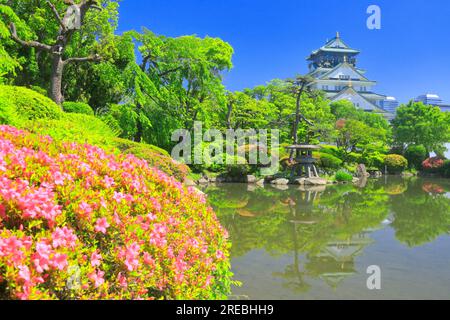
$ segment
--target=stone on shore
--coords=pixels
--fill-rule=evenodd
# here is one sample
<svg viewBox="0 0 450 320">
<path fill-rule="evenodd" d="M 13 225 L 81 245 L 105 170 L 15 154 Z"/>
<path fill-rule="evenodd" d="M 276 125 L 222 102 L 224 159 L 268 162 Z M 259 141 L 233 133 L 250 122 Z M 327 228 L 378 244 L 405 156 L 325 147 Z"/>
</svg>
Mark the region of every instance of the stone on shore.
<svg viewBox="0 0 450 320">
<path fill-rule="evenodd" d="M 195 183 L 196 182 L 188 178 L 186 178 L 184 182 L 184 185 L 188 187 L 192 187 L 198 185 Z"/>
<path fill-rule="evenodd" d="M 280 178 L 278 179 L 276 179 L 271 182 L 272 185 L 279 185 L 277 186 L 283 185 L 287 185 L 289 184 L 289 180 L 288 179 Z"/>
<path fill-rule="evenodd" d="M 203 185 L 208 184 L 209 182 L 209 180 L 207 178 L 203 177 L 202 178 L 198 180 L 198 184 Z"/>
<path fill-rule="evenodd" d="M 313 185 L 318 186 L 327 185 L 327 181 L 326 179 L 318 178 L 306 178 L 304 184 L 307 185 Z"/>
<path fill-rule="evenodd" d="M 246 177 L 247 183 L 252 184 L 253 184 L 257 183 L 257 179 L 256 177 L 252 175 L 249 175 Z"/>
</svg>

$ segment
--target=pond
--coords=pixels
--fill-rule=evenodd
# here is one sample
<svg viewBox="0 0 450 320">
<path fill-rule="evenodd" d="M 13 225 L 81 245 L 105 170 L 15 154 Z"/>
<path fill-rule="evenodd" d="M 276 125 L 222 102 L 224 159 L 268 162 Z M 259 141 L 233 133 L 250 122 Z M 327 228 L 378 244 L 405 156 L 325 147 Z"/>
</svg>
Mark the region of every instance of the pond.
<svg viewBox="0 0 450 320">
<path fill-rule="evenodd" d="M 408 179 L 389 177 L 378 180 L 369 180 L 361 186 L 341 185 L 307 189 L 298 187 L 279 189 L 270 186 L 262 187 L 242 185 L 230 185 L 210 186 L 204 188 L 210 203 L 229 232 L 231 241 L 232 268 L 236 278 L 243 286 L 234 288 L 232 299 L 410 299 L 450 299 L 450 180 Z M 381 271 L 381 290 L 369 290 L 367 284 L 369 266 L 378 266 Z"/>
</svg>

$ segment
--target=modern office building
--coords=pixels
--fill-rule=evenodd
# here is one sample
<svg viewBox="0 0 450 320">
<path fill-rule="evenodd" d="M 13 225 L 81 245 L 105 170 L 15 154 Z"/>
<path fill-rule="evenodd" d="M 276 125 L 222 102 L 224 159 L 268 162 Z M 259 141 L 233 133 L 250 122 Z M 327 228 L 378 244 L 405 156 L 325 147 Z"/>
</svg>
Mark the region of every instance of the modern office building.
<svg viewBox="0 0 450 320">
<path fill-rule="evenodd" d="M 382 107 L 384 110 L 390 113 L 395 114 L 397 109 L 399 105 L 399 103 L 395 97 L 392 97 L 388 96 L 383 102 Z"/>
<path fill-rule="evenodd" d="M 440 106 L 443 105 L 443 102 L 441 98 L 436 94 L 428 93 L 419 96 L 414 100 L 417 102 L 421 102 L 425 104 L 426 105 Z"/>
<path fill-rule="evenodd" d="M 341 38 L 338 32 L 335 38 L 329 41 L 323 46 L 317 50 L 312 52 L 307 59 L 309 63 L 309 75 L 315 79 L 314 88 L 325 92 L 328 99 L 332 101 L 347 100 L 351 101 L 355 106 L 368 112 L 379 113 L 389 118 L 389 114 L 383 108 L 383 102 L 387 96 L 376 93 L 371 89 L 376 85 L 376 81 L 369 80 L 365 75 L 365 71 L 357 66 L 357 57 L 361 52 L 348 46 Z"/>
</svg>

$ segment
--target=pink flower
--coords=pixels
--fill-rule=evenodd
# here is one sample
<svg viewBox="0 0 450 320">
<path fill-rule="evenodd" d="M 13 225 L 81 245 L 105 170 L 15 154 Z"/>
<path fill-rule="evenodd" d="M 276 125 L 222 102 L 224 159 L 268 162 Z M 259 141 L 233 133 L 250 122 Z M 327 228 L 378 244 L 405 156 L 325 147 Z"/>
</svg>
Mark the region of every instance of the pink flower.
<svg viewBox="0 0 450 320">
<path fill-rule="evenodd" d="M 26 283 L 30 282 L 31 280 L 31 276 L 29 268 L 26 266 L 19 266 L 19 270 L 20 270 L 18 274 L 21 279 Z"/>
<path fill-rule="evenodd" d="M 92 207 L 84 201 L 80 203 L 79 208 L 81 214 L 89 216 L 93 211 Z"/>
<path fill-rule="evenodd" d="M 63 270 L 68 266 L 67 256 L 66 254 L 62 254 L 56 253 L 58 254 L 55 254 L 52 260 L 52 265 L 56 268 L 62 271 Z"/>
<path fill-rule="evenodd" d="M 111 227 L 110 226 L 109 223 L 108 223 L 106 218 L 101 218 L 97 220 L 94 230 L 98 233 L 101 233 L 106 234 L 107 232 L 107 228 Z"/>
<path fill-rule="evenodd" d="M 226 258 L 225 254 L 220 250 L 219 249 L 216 253 L 216 255 L 217 259 L 222 260 Z"/>
<path fill-rule="evenodd" d="M 108 176 L 105 176 L 103 180 L 103 183 L 106 188 L 110 188 L 114 186 L 115 184 L 114 179 Z"/>
<path fill-rule="evenodd" d="M 94 267 L 100 266 L 101 264 L 102 257 L 101 254 L 96 253 L 98 252 L 93 252 L 91 256 L 91 265 Z"/>
<path fill-rule="evenodd" d="M 155 261 L 151 256 L 149 253 L 146 252 L 145 251 L 143 256 L 144 258 L 144 263 L 150 266 L 153 266 L 155 262 Z"/>
<path fill-rule="evenodd" d="M 97 271 L 99 272 L 94 272 L 88 275 L 88 277 L 94 284 L 95 288 L 99 288 L 100 286 L 104 284 L 105 281 L 104 278 L 103 279 L 105 273 L 102 271 Z"/>
<path fill-rule="evenodd" d="M 124 263 L 127 268 L 130 272 L 135 270 L 137 269 L 139 265 L 139 261 L 140 247 L 137 243 L 134 243 L 124 249 L 121 250 L 119 254 L 119 258 L 125 260 Z"/>
<path fill-rule="evenodd" d="M 74 233 L 74 231 L 66 227 L 63 228 L 58 228 L 53 232 L 52 236 L 53 242 L 52 241 L 53 246 L 55 249 L 61 247 L 67 247 L 73 250 L 76 246 L 77 237 Z"/>
<path fill-rule="evenodd" d="M 126 289 L 128 286 L 127 282 L 127 278 L 126 277 L 121 274 L 123 273 L 119 273 L 117 279 L 117 280 L 122 288 Z"/>
</svg>

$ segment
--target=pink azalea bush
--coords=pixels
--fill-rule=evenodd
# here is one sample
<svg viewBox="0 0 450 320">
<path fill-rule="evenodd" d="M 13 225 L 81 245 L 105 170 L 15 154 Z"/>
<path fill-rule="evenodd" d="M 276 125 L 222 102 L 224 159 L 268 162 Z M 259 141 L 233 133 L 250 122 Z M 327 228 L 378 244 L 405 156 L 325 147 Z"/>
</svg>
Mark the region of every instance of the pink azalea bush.
<svg viewBox="0 0 450 320">
<path fill-rule="evenodd" d="M 179 182 L 132 155 L 112 155 L 96 147 L 71 143 L 56 143 L 49 137 L 36 135 L 7 126 L 0 126 L 0 299 L 224 299 L 230 290 L 231 276 L 228 255 L 229 245 L 226 232 L 220 225 L 213 211 L 205 203 L 205 198 L 190 188 L 186 188 Z"/>
<path fill-rule="evenodd" d="M 432 172 L 438 172 L 444 165 L 444 161 L 442 158 L 438 157 L 433 157 L 426 159 L 422 164 L 422 166 L 425 171 Z"/>
</svg>

